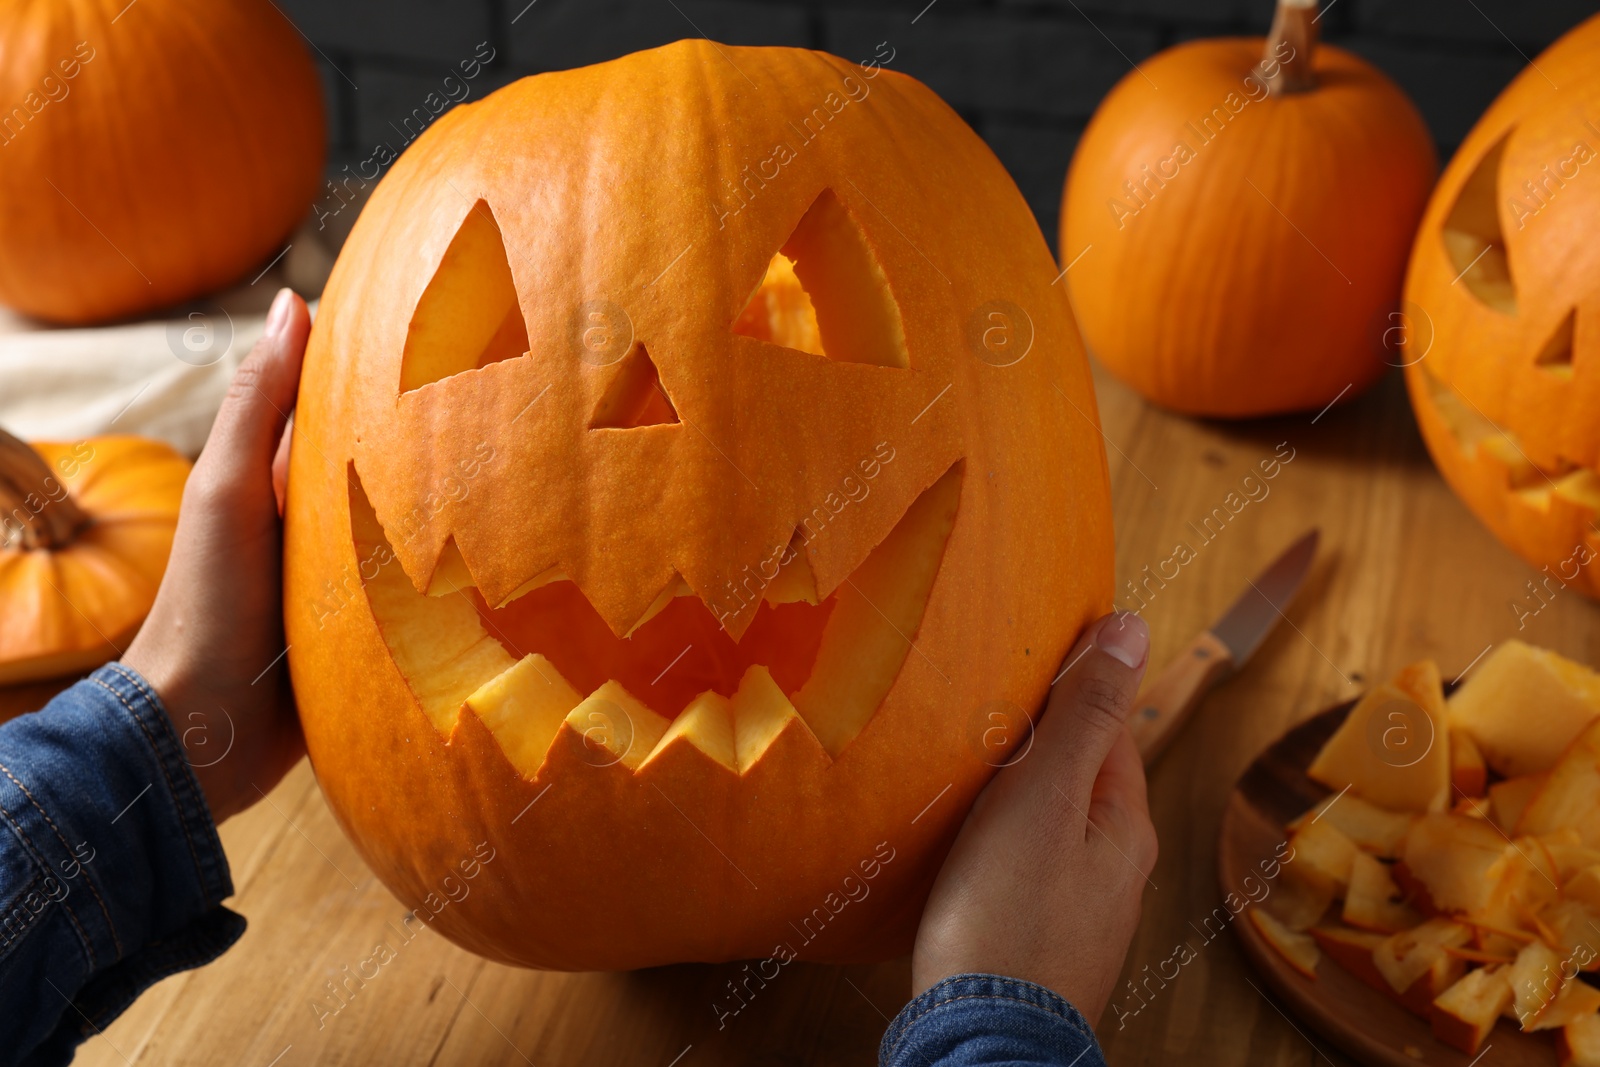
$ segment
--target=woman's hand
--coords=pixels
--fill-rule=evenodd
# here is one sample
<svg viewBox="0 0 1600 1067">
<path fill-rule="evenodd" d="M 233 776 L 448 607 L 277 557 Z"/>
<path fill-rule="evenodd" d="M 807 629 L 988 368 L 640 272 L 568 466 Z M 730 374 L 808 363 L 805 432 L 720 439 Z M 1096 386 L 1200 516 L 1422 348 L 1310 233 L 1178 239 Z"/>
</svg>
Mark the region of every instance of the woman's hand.
<svg viewBox="0 0 1600 1067">
<path fill-rule="evenodd" d="M 286 422 L 295 401 L 310 321 L 305 302 L 287 288 L 278 294 L 267 317 L 265 332 L 237 372 L 185 489 L 171 557 L 152 610 L 122 660 L 149 681 L 166 706 L 218 824 L 271 790 L 305 752 L 286 669 L 282 619 L 280 503 L 273 486 L 287 457 Z"/>
<path fill-rule="evenodd" d="M 913 956 L 914 995 L 952 975 L 976 971 L 1022 979 L 1052 989 L 1094 1023 L 1108 1003 L 1139 918 L 1141 896 L 1157 857 L 1156 834 L 1149 818 L 1143 765 L 1125 725 L 1143 675 L 1149 648 L 1148 628 L 1137 615 L 1119 613 L 1094 622 L 1067 661 L 1070 666 L 1055 685 L 1026 756 L 998 772 L 976 802 L 937 879 L 921 921 Z"/>
</svg>

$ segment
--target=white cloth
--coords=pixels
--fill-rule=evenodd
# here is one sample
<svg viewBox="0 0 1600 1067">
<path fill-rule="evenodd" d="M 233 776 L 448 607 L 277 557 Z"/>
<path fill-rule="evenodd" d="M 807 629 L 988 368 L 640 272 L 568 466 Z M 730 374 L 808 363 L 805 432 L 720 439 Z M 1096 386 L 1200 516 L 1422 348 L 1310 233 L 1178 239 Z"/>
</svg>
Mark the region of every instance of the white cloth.
<svg viewBox="0 0 1600 1067">
<path fill-rule="evenodd" d="M 275 293 L 287 284 L 311 299 L 320 293 L 337 250 L 333 233 L 320 233 L 309 223 L 296 232 L 282 255 L 252 280 L 162 317 L 95 327 L 67 328 L 44 325 L 0 308 L 0 426 L 22 439 L 32 441 L 70 441 L 107 433 L 129 433 L 161 439 L 191 458 L 200 451 L 235 370 L 264 330 L 265 314 Z"/>
</svg>

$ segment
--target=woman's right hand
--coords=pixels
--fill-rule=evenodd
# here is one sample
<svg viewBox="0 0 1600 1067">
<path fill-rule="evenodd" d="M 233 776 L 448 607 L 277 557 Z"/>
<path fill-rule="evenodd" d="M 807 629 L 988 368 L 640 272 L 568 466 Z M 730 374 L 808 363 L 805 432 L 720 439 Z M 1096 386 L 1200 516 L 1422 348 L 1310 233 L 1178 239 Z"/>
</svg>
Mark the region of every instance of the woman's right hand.
<svg viewBox="0 0 1600 1067">
<path fill-rule="evenodd" d="M 1157 838 L 1149 816 L 1143 765 L 1126 725 L 1148 658 L 1149 636 L 1145 621 L 1130 613 L 1105 616 L 1091 625 L 1066 662 L 1069 668 L 1055 684 L 1026 756 L 999 771 L 976 801 L 939 874 L 921 920 L 913 956 L 913 995 L 952 975 L 975 972 L 1023 979 L 1053 990 L 1094 1023 L 1108 1004 L 1139 919 L 1141 896 L 1157 857 Z"/>
</svg>

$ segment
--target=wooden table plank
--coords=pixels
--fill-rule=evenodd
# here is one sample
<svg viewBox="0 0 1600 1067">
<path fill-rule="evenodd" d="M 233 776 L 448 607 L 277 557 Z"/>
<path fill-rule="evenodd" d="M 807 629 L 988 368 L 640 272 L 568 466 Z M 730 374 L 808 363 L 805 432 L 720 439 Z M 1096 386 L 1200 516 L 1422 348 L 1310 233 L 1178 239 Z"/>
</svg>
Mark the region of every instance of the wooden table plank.
<svg viewBox="0 0 1600 1067">
<path fill-rule="evenodd" d="M 1232 781 L 1258 752 L 1288 727 L 1420 656 L 1433 656 L 1451 677 L 1491 644 L 1516 635 L 1592 663 L 1600 659 L 1600 609 L 1574 594 L 1559 594 L 1519 633 L 1514 608 L 1535 573 L 1495 542 L 1448 492 L 1422 449 L 1397 374 L 1367 396 L 1329 412 L 1235 425 L 1183 419 L 1155 410 L 1101 373 L 1098 387 L 1113 482 L 1120 606 L 1145 606 L 1158 666 L 1228 605 L 1249 577 L 1312 523 L 1322 527 L 1325 551 L 1304 593 L 1247 671 L 1216 690 L 1151 774 L 1151 801 L 1163 848 L 1117 999 L 1099 1028 L 1111 1062 L 1302 1065 L 1349 1062 L 1265 997 L 1214 910 L 1222 903 L 1214 857 L 1218 821 Z M 263 803 L 222 828 L 239 893 L 233 904 L 252 921 L 244 940 L 219 962 L 160 984 L 80 1054 L 82 1064 L 325 1063 L 568 1065 L 619 1063 L 683 1067 L 871 1063 L 885 1023 L 906 999 L 908 961 L 847 969 L 791 964 L 719 1028 L 717 1010 L 741 965 L 671 967 L 630 974 L 544 974 L 485 963 L 424 929 L 342 1003 L 327 1000 L 327 984 L 372 955 L 379 940 L 395 941 L 404 910 L 373 878 L 342 836 L 303 765 Z M 1196 556 L 1159 581 L 1148 578 L 1182 541 Z M 1282 444 L 1294 454 L 1269 481 L 1258 469 Z M 1195 959 L 1174 971 L 1168 961 L 1185 941 Z M 1196 528 L 1221 507 L 1208 537 Z M 1140 597 L 1128 594 L 1128 582 L 1148 583 Z M 317 1001 L 340 1008 L 319 1018 Z"/>
</svg>

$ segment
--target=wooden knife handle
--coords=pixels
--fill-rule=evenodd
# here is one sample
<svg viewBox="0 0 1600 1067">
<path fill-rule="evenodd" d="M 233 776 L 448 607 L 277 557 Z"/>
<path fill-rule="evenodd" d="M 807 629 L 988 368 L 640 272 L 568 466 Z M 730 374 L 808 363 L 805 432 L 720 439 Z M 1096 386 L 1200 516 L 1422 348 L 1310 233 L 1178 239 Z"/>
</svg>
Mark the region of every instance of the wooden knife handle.
<svg viewBox="0 0 1600 1067">
<path fill-rule="evenodd" d="M 1233 666 L 1230 652 L 1220 640 L 1207 631 L 1200 634 L 1163 671 L 1139 697 L 1128 725 L 1146 766 L 1153 764 L 1172 737 L 1215 682 Z"/>
</svg>

